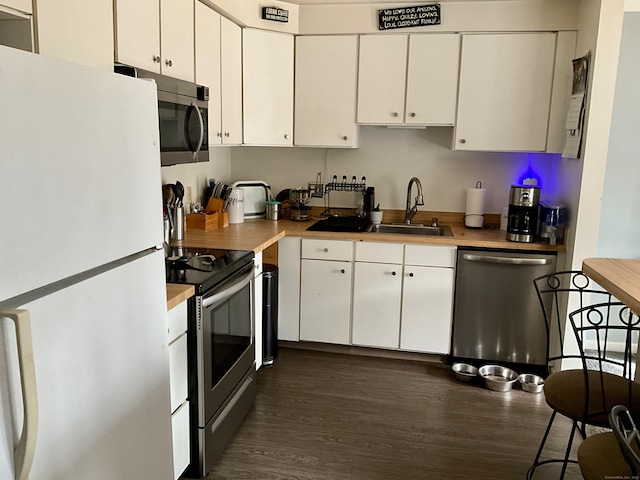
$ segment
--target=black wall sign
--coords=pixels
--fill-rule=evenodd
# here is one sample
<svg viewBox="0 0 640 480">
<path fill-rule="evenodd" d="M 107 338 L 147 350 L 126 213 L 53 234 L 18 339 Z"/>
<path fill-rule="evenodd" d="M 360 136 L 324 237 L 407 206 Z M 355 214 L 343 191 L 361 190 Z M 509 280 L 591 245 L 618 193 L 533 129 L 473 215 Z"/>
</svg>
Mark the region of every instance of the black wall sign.
<svg viewBox="0 0 640 480">
<path fill-rule="evenodd" d="M 289 11 L 287 10 L 271 7 L 262 7 L 262 19 L 267 20 L 275 21 L 285 23 L 287 23 L 289 18 Z"/>
<path fill-rule="evenodd" d="M 416 6 L 412 7 L 394 8 L 379 10 L 379 30 L 424 26 L 437 25 L 441 24 L 441 17 L 440 4 L 428 4 L 430 5 Z"/>
</svg>

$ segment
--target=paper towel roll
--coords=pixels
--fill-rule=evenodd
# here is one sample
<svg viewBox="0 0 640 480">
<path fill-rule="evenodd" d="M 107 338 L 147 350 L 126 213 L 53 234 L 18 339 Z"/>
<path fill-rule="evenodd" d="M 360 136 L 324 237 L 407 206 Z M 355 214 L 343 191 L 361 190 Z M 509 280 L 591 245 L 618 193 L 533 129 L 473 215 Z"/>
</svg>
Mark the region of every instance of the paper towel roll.
<svg viewBox="0 0 640 480">
<path fill-rule="evenodd" d="M 465 216 L 465 226 L 473 228 L 479 228 L 483 226 L 484 212 L 486 196 L 486 189 L 482 188 L 471 188 L 467 190 Z"/>
</svg>

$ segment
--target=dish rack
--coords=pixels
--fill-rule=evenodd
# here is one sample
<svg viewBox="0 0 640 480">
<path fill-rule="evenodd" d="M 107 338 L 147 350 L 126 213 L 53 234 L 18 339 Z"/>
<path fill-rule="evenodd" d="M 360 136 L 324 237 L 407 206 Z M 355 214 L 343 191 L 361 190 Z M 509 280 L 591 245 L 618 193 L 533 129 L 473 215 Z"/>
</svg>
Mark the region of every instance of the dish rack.
<svg viewBox="0 0 640 480">
<path fill-rule="evenodd" d="M 351 181 L 347 181 L 347 177 L 343 176 L 340 182 L 335 174 L 332 181 L 326 184 L 324 190 L 324 205 L 325 209 L 321 215 L 324 218 L 339 216 L 337 217 L 350 217 L 363 215 L 362 209 L 357 207 L 350 208 L 338 207 L 331 207 L 331 192 L 348 192 L 364 194 L 367 190 L 366 177 L 362 176 L 361 181 L 357 181 L 356 175 L 352 177 Z"/>
</svg>

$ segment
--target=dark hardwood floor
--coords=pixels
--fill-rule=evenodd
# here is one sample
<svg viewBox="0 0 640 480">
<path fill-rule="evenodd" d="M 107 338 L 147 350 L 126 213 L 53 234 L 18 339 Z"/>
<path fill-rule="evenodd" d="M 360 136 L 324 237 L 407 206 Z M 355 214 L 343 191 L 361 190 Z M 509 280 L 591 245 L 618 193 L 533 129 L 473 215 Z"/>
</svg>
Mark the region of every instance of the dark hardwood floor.
<svg viewBox="0 0 640 480">
<path fill-rule="evenodd" d="M 256 403 L 218 463 L 205 479 L 211 480 L 230 479 L 370 480 L 411 479 L 454 480 L 471 478 L 493 480 L 524 479 L 535 454 L 551 411 L 544 401 L 544 394 L 532 394 L 516 389 L 506 393 L 491 392 L 480 385 L 460 383 L 452 377 L 449 366 L 441 364 L 281 348 L 275 366 L 258 371 L 258 394 Z M 569 422 L 563 422 L 550 441 L 552 448 L 561 453 L 566 444 Z M 534 480 L 557 478 L 559 470 L 553 465 L 539 468 Z M 582 479 L 577 466 L 571 466 L 566 479 Z"/>
</svg>

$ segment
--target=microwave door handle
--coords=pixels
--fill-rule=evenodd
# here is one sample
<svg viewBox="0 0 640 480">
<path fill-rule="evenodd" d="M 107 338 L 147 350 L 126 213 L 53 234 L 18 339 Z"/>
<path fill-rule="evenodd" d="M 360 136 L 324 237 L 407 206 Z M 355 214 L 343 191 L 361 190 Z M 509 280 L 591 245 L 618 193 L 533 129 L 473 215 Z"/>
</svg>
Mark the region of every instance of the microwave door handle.
<svg viewBox="0 0 640 480">
<path fill-rule="evenodd" d="M 205 308 L 218 302 L 225 300 L 244 288 L 246 285 L 252 281 L 254 277 L 254 272 L 252 268 L 247 275 L 237 282 L 231 286 L 226 289 L 211 296 L 204 298 L 201 305 Z"/>
<path fill-rule="evenodd" d="M 199 126 L 199 138 L 196 146 L 193 150 L 193 158 L 196 159 L 197 155 L 201 148 L 204 140 L 204 122 L 202 116 L 198 107 L 193 100 L 191 105 L 193 109 L 197 115 Z"/>
<path fill-rule="evenodd" d="M 15 326 L 23 405 L 23 422 L 22 433 L 14 452 L 15 472 L 15 480 L 27 480 L 32 466 L 35 450 L 38 425 L 38 402 L 34 361 L 31 328 L 29 310 L 12 310 L 0 311 L 0 318 L 4 317 L 14 321 Z"/>
</svg>

